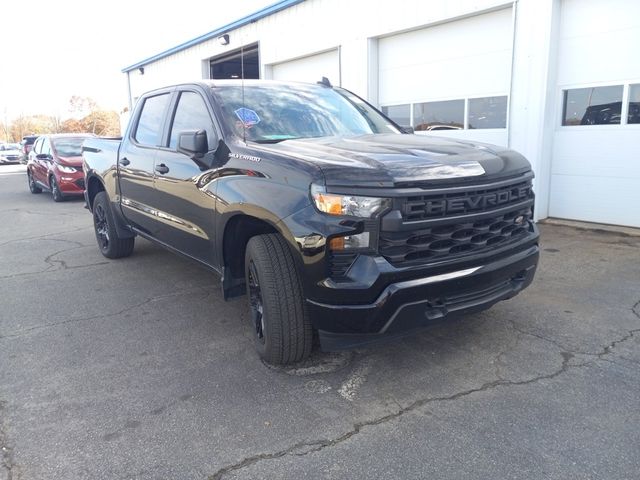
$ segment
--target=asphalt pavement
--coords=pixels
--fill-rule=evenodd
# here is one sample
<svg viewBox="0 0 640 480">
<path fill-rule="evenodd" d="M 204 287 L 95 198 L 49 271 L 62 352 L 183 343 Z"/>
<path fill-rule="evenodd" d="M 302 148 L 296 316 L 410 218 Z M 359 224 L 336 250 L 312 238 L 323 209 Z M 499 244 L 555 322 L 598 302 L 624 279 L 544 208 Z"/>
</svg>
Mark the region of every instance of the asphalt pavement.
<svg viewBox="0 0 640 480">
<path fill-rule="evenodd" d="M 316 351 L 308 362 L 288 368 L 271 368 L 260 362 L 252 346 L 244 298 L 223 302 L 218 277 L 139 238 L 132 258 L 108 261 L 97 250 L 90 215 L 80 199 L 55 204 L 49 194 L 30 195 L 24 173 L 0 169 L 0 480 L 125 479 L 638 479 L 640 470 L 640 236 L 542 224 L 542 261 L 533 285 L 519 296 L 466 319 L 433 327 L 399 341 L 369 349 L 329 354 Z"/>
</svg>

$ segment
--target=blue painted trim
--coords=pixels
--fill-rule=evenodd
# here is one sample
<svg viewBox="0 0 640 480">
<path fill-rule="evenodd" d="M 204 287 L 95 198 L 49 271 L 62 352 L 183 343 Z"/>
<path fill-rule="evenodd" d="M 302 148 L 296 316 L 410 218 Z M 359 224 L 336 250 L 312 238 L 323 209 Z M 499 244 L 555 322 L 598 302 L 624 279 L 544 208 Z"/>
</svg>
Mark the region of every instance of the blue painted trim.
<svg viewBox="0 0 640 480">
<path fill-rule="evenodd" d="M 217 29 L 201 36 L 160 53 L 134 64 L 124 68 L 121 72 L 125 73 L 136 69 L 201 43 L 224 34 L 248 24 L 256 21 L 295 5 L 303 2 L 305 0 L 282 0 L 274 4 Z"/>
</svg>

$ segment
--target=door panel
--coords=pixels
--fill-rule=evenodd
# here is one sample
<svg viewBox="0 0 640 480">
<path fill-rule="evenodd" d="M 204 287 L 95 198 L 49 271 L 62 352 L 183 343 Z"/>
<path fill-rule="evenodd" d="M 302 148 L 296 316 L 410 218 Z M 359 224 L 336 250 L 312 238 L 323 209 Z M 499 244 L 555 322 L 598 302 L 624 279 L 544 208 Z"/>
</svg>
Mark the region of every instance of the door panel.
<svg viewBox="0 0 640 480">
<path fill-rule="evenodd" d="M 213 266 L 214 238 L 214 222 L 215 200 L 209 191 L 198 189 L 198 182 L 203 172 L 188 156 L 178 152 L 162 150 L 158 152 L 156 159 L 156 166 L 169 168 L 166 173 L 156 172 L 155 181 L 156 192 L 154 198 L 154 207 L 158 213 L 156 237 L 161 241 L 191 256 Z"/>
<path fill-rule="evenodd" d="M 164 128 L 171 95 L 170 91 L 158 95 L 146 98 L 138 118 L 136 131 L 130 133 L 130 138 L 123 141 L 119 156 L 119 175 L 121 202 L 124 215 L 132 225 L 152 236 L 156 237 L 158 228 L 158 216 L 153 206 L 155 202 L 154 175 L 154 165 L 156 154 L 163 141 Z"/>
<path fill-rule="evenodd" d="M 169 137 L 169 148 L 158 150 L 156 159 L 155 186 L 156 190 L 154 207 L 158 210 L 159 220 L 157 238 L 179 250 L 210 265 L 214 265 L 214 224 L 215 200 L 208 191 L 199 189 L 199 181 L 203 171 L 186 153 L 177 152 L 179 132 L 205 130 L 209 141 L 209 151 L 204 157 L 205 162 L 212 157 L 217 145 L 217 136 L 207 104 L 197 91 L 184 91 L 180 94 L 172 120 Z"/>
</svg>

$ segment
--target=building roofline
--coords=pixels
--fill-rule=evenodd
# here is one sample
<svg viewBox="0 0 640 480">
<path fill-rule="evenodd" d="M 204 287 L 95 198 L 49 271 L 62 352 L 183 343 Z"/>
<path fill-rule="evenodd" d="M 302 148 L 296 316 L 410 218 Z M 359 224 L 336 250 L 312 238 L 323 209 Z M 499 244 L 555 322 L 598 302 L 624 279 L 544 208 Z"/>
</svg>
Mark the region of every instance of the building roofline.
<svg viewBox="0 0 640 480">
<path fill-rule="evenodd" d="M 254 22 L 271 15 L 290 7 L 303 2 L 305 0 L 281 0 L 276 3 L 266 7 L 260 10 L 210 32 L 155 55 L 146 59 L 131 65 L 121 70 L 123 74 L 149 64 L 206 41 L 217 37 L 248 24 Z"/>
</svg>

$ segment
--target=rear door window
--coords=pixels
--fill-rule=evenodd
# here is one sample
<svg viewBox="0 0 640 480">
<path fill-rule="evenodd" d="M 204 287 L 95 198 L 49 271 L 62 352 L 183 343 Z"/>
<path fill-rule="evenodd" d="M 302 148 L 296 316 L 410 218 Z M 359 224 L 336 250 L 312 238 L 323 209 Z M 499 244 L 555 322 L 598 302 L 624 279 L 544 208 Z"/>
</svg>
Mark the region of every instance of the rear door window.
<svg viewBox="0 0 640 480">
<path fill-rule="evenodd" d="M 161 142 L 162 129 L 164 122 L 164 114 L 171 95 L 167 93 L 146 98 L 144 102 L 135 133 L 134 138 L 137 143 L 148 146 L 159 146 Z"/>
</svg>

